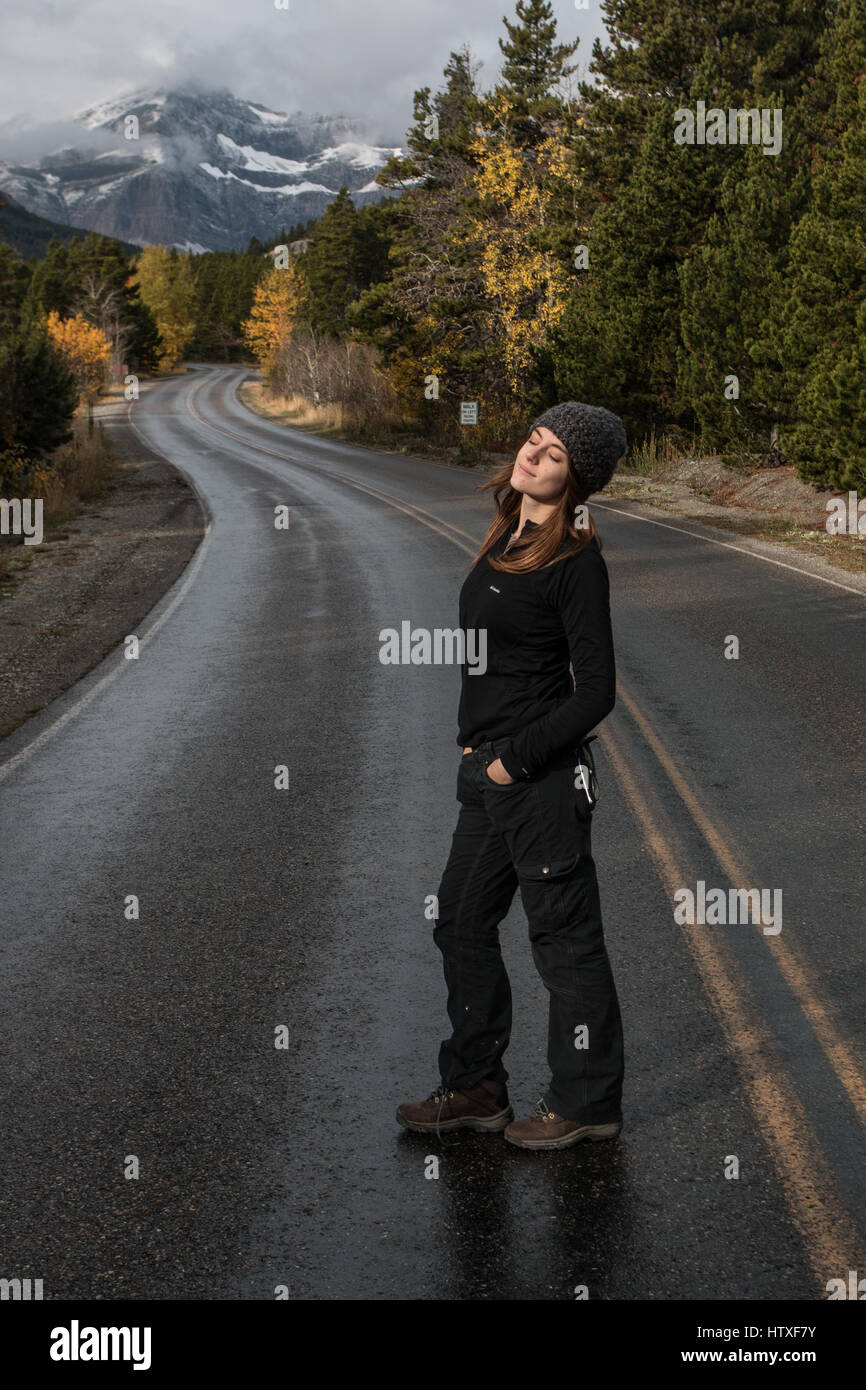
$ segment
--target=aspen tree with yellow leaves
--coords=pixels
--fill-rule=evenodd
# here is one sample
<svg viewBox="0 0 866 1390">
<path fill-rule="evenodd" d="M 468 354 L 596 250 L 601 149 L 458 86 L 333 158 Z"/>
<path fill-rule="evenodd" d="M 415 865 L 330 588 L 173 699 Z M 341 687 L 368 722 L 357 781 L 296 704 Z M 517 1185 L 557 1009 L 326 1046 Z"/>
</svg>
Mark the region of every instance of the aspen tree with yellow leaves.
<svg viewBox="0 0 866 1390">
<path fill-rule="evenodd" d="M 276 368 L 280 353 L 287 345 L 302 312 L 305 287 L 294 261 L 290 260 L 284 267 L 272 267 L 262 278 L 255 290 L 250 314 L 242 326 L 244 342 L 261 366 L 266 377 L 271 378 Z"/>
<path fill-rule="evenodd" d="M 193 340 L 196 330 L 195 315 L 196 287 L 191 268 L 189 255 L 157 245 L 145 247 L 138 258 L 133 282 L 137 287 L 140 298 L 150 311 L 156 323 L 161 342 L 158 358 L 160 371 L 168 371 L 179 362 Z"/>
<path fill-rule="evenodd" d="M 54 310 L 47 315 L 46 331 L 49 338 L 61 352 L 74 376 L 79 393 L 87 398 L 96 395 L 105 378 L 106 367 L 111 355 L 111 346 L 105 334 L 98 328 L 92 325 L 81 315 L 63 318 Z"/>
<path fill-rule="evenodd" d="M 472 180 L 479 198 L 479 211 L 472 213 L 464 240 L 475 248 L 485 293 L 480 312 L 492 322 L 493 330 L 486 335 L 500 346 L 502 378 L 516 397 L 526 391 L 533 362 L 531 349 L 541 344 L 563 315 L 572 281 L 560 259 L 554 255 L 545 239 L 556 182 L 573 178 L 567 152 L 559 135 L 546 136 L 533 150 L 514 147 L 508 136 L 508 121 L 514 104 L 502 93 L 491 104 L 499 123 L 497 132 L 476 132 L 471 147 L 477 166 Z"/>
</svg>

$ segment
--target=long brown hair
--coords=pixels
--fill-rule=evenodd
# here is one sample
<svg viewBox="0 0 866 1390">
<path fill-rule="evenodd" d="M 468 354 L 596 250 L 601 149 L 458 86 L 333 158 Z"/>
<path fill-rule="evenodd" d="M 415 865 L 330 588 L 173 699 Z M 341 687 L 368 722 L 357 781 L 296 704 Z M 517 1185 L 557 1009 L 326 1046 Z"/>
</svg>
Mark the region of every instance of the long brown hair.
<svg viewBox="0 0 866 1390">
<path fill-rule="evenodd" d="M 574 523 L 575 508 L 586 502 L 586 495 L 568 468 L 565 487 L 555 510 L 546 521 L 538 524 L 511 548 L 507 558 L 487 558 L 492 568 L 513 573 L 523 573 L 547 567 L 565 555 L 577 553 L 595 537 L 600 550 L 602 543 L 593 519 L 589 515 L 587 528 L 577 528 Z M 520 509 L 522 494 L 511 487 L 510 481 L 514 468 L 513 461 L 477 488 L 478 492 L 493 489 L 497 510 L 473 564 L 477 563 L 509 528 Z"/>
</svg>

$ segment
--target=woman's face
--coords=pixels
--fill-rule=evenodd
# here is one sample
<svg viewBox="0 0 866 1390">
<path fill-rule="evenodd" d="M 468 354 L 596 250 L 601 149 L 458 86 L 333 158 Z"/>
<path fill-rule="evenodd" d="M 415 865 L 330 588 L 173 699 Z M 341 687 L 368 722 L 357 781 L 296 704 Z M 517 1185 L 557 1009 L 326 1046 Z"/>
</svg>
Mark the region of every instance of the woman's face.
<svg viewBox="0 0 866 1390">
<path fill-rule="evenodd" d="M 541 426 L 533 429 L 517 455 L 511 477 L 511 487 L 538 502 L 551 503 L 558 499 L 565 487 L 568 471 L 568 453 L 555 434 L 545 427 Z"/>
</svg>

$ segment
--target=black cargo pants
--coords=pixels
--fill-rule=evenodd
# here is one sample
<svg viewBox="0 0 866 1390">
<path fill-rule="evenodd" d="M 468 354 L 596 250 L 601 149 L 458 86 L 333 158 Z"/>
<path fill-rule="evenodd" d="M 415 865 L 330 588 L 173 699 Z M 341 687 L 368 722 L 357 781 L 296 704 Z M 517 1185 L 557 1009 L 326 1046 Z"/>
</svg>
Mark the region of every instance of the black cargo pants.
<svg viewBox="0 0 866 1390">
<path fill-rule="evenodd" d="M 544 1096 L 549 1109 L 569 1119 L 595 1124 L 620 1120 L 624 1058 L 620 1009 L 604 939 L 595 866 L 591 854 L 591 808 L 583 788 L 575 786 L 576 749 L 527 780 L 499 786 L 488 777 L 486 768 L 508 744 L 504 739 L 486 743 L 461 757 L 456 795 L 461 807 L 448 861 L 440 883 L 434 939 L 442 954 L 453 1035 L 440 1046 L 440 1077 L 448 1087 L 465 1089 L 484 1079 L 508 1080 L 502 1058 L 509 1041 L 512 1018 L 510 982 L 501 955 L 498 930 L 519 885 L 535 964 L 549 993 L 548 1058 L 552 1078 Z"/>
</svg>

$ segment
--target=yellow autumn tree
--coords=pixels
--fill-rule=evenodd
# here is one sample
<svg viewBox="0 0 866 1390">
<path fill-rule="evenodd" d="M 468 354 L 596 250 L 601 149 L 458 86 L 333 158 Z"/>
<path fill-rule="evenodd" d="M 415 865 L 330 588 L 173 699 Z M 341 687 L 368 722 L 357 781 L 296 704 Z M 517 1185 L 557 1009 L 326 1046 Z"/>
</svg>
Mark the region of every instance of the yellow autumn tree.
<svg viewBox="0 0 866 1390">
<path fill-rule="evenodd" d="M 476 130 L 471 148 L 478 162 L 472 181 L 481 201 L 479 212 L 470 215 L 468 231 L 460 238 L 475 249 L 485 290 L 485 314 L 496 320 L 494 338 L 500 345 L 504 376 L 514 395 L 521 395 L 527 384 L 531 362 L 530 346 L 540 343 L 564 313 L 571 286 L 568 270 L 544 244 L 544 230 L 552 219 L 554 192 L 559 182 L 569 180 L 568 151 L 560 134 L 553 133 L 529 151 L 511 145 L 507 133 L 513 103 L 501 93 L 492 106 L 497 118 L 497 131 Z"/>
<path fill-rule="evenodd" d="M 305 286 L 292 256 L 285 265 L 276 265 L 266 272 L 256 287 L 250 314 L 242 326 L 244 341 L 267 375 L 271 373 L 282 349 L 288 344 L 303 308 L 305 292 Z"/>
<path fill-rule="evenodd" d="M 153 315 L 160 335 L 159 365 L 161 371 L 168 371 L 180 361 L 193 339 L 195 332 L 195 312 L 196 288 L 188 254 L 157 245 L 144 247 L 137 260 L 133 279 L 141 298 Z"/>
<path fill-rule="evenodd" d="M 86 397 L 94 396 L 104 380 L 106 367 L 110 357 L 111 347 L 106 335 L 98 328 L 93 326 L 80 314 L 64 319 L 55 311 L 50 311 L 47 320 L 47 332 L 50 339 L 62 353 L 74 375 L 79 392 Z"/>
</svg>

